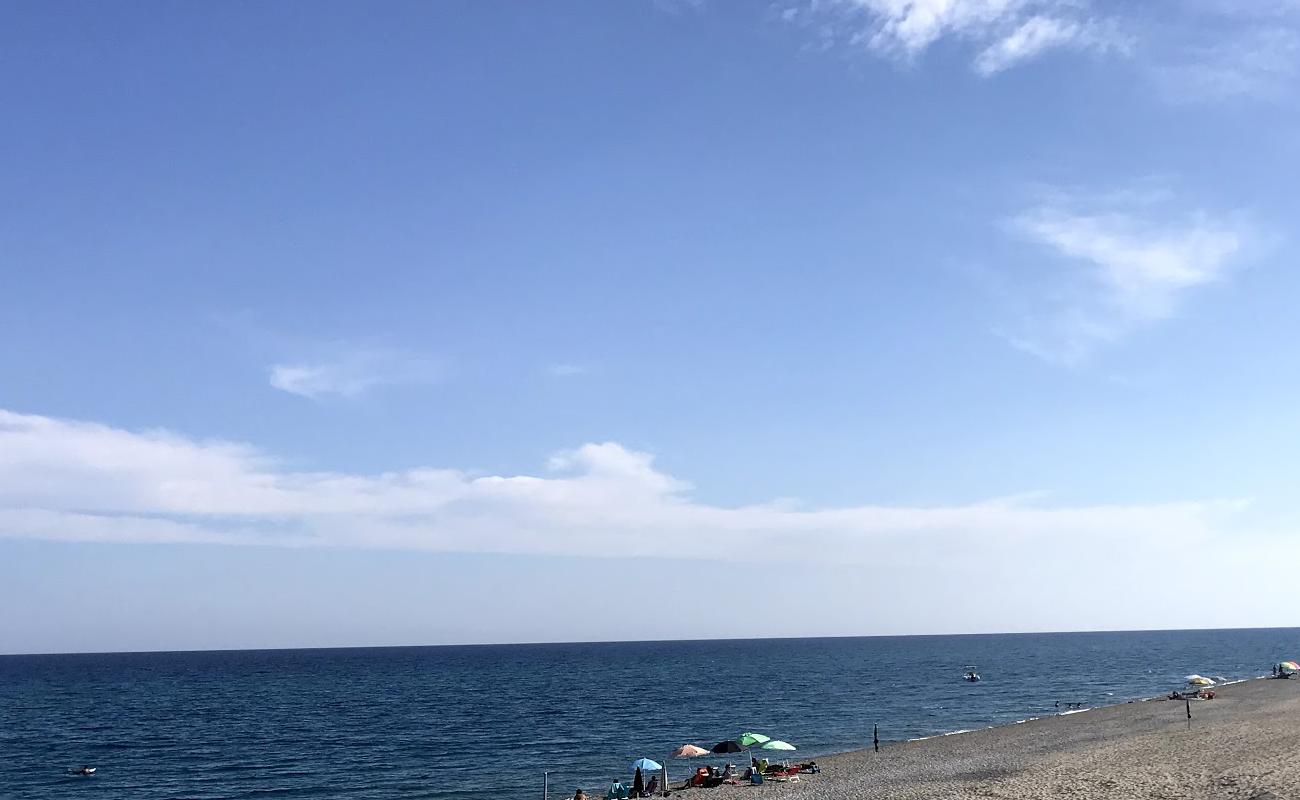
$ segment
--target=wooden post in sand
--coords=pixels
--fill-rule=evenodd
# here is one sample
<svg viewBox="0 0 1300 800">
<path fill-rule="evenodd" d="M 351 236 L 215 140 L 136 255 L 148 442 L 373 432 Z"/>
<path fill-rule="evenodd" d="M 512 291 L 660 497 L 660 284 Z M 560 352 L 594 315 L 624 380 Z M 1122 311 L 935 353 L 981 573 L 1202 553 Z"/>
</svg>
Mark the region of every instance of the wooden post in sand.
<svg viewBox="0 0 1300 800">
<path fill-rule="evenodd" d="M 875 752 L 879 752 L 879 728 L 877 723 L 873 727 L 873 746 Z"/>
<path fill-rule="evenodd" d="M 1191 728 L 1192 714 L 1190 706 L 1190 698 L 1185 697 L 1187 720 L 1188 730 L 1192 729 Z"/>
</svg>

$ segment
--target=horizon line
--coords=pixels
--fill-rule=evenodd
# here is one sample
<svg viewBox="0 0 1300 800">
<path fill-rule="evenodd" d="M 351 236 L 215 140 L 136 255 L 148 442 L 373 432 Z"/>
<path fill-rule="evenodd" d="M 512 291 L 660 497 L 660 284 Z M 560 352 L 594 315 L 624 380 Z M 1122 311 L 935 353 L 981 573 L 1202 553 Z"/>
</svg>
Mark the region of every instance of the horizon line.
<svg viewBox="0 0 1300 800">
<path fill-rule="evenodd" d="M 492 642 L 451 642 L 432 644 L 345 645 L 169 649 L 102 651 L 0 652 L 0 658 L 16 657 L 114 655 L 278 652 L 330 650 L 461 648 L 476 647 L 534 647 L 560 645 L 660 644 L 718 642 L 805 641 L 844 639 L 865 639 L 979 636 L 1018 636 L 1079 634 L 1244 631 L 1297 630 L 1300 626 L 1232 626 L 1228 627 L 1143 628 L 1133 629 L 1043 630 L 924 633 L 884 634 L 835 634 L 816 636 L 712 637 L 679 638 Z"/>
</svg>

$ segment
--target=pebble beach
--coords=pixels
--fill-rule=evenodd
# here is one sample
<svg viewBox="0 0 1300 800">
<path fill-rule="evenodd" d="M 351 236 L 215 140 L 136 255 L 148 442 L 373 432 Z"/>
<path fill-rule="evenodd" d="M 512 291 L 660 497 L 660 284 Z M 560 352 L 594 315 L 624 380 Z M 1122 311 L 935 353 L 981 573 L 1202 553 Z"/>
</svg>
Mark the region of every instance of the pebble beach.
<svg viewBox="0 0 1300 800">
<path fill-rule="evenodd" d="M 1292 800 L 1300 797 L 1300 680 L 1257 679 L 1220 687 L 1212 700 L 1193 700 L 1190 728 L 1184 701 L 1156 699 L 1094 709 L 978 731 L 884 746 L 879 753 L 865 750 L 817 759 L 824 771 L 793 783 L 722 787 L 729 797 L 805 798 L 809 800 L 975 798 L 1241 798 L 1245 800 Z M 715 789 L 684 792 L 701 796 Z"/>
</svg>

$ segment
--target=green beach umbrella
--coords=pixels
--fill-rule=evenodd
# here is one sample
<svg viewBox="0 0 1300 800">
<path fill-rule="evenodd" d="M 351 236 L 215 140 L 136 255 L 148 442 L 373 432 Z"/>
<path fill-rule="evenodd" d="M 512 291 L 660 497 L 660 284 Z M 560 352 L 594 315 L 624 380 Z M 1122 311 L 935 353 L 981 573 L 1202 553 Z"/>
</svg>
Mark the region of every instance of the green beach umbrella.
<svg viewBox="0 0 1300 800">
<path fill-rule="evenodd" d="M 770 750 L 791 751 L 795 751 L 797 748 L 790 743 L 779 740 L 770 740 L 761 745 L 762 749 Z"/>
<path fill-rule="evenodd" d="M 743 747 L 752 747 L 756 745 L 762 745 L 767 742 L 771 741 L 770 737 L 760 733 L 748 732 L 742 734 L 735 740 Z"/>
</svg>

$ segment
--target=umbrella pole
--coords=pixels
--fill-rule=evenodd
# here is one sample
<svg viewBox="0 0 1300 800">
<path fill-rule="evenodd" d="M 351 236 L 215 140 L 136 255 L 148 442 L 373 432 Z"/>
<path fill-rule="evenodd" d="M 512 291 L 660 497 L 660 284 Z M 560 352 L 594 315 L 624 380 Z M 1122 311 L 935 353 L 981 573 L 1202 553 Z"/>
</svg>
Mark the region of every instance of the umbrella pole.
<svg viewBox="0 0 1300 800">
<path fill-rule="evenodd" d="M 544 793 L 543 800 L 548 800 L 549 776 L 549 772 L 544 771 Z"/>
</svg>

